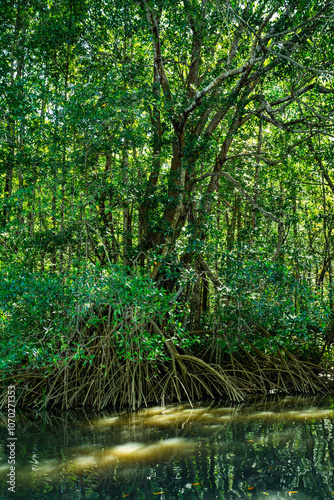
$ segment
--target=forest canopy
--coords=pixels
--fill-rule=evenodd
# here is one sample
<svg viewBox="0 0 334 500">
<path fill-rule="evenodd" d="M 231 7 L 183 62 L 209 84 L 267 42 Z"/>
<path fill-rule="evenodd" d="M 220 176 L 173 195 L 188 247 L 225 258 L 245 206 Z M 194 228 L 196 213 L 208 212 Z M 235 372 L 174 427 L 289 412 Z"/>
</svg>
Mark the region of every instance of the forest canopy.
<svg viewBox="0 0 334 500">
<path fill-rule="evenodd" d="M 334 112 L 333 63 L 334 37 L 333 2 L 328 0 L 268 1 L 176 0 L 3 0 L 0 33 L 0 271 L 0 301 L 1 371 L 4 381 L 11 377 L 24 385 L 23 400 L 32 405 L 37 393 L 39 404 L 90 404 L 100 408 L 109 404 L 137 406 L 166 395 L 179 399 L 223 394 L 241 400 L 248 390 L 318 391 L 326 388 L 319 371 L 332 366 L 333 318 L 333 208 L 334 180 L 332 147 Z"/>
</svg>

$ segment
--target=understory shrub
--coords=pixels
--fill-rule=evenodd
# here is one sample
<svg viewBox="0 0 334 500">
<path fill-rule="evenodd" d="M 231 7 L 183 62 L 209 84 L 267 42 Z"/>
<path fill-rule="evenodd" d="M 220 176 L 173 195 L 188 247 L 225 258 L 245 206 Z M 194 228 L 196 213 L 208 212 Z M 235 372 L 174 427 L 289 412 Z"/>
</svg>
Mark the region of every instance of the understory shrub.
<svg viewBox="0 0 334 500">
<path fill-rule="evenodd" d="M 155 286 L 147 275 L 133 272 L 126 267 L 114 265 L 107 269 L 92 266 L 82 273 L 62 276 L 38 272 L 24 272 L 20 270 L 7 271 L 0 279 L 0 310 L 1 360 L 0 368 L 11 371 L 16 366 L 42 368 L 47 371 L 69 359 L 81 360 L 85 363 L 92 363 L 97 354 L 97 349 L 112 349 L 120 361 L 128 359 L 135 360 L 143 360 L 166 359 L 167 355 L 164 344 L 164 331 L 168 331 L 174 342 L 184 345 L 191 343 L 174 317 L 173 308 L 170 304 L 170 295 Z"/>
<path fill-rule="evenodd" d="M 322 351 L 331 315 L 330 309 L 321 295 L 315 290 L 310 288 L 301 276 L 297 276 L 290 265 L 278 259 L 272 262 L 258 252 L 254 256 L 249 248 L 242 253 L 235 251 L 224 254 L 222 259 L 219 278 L 222 284 L 216 299 L 214 315 L 211 310 L 203 319 L 202 328 L 213 328 L 216 333 L 216 339 L 224 353 L 238 350 L 241 342 L 246 349 L 250 349 L 248 342 L 268 354 L 274 353 L 282 346 L 306 358 Z"/>
</svg>

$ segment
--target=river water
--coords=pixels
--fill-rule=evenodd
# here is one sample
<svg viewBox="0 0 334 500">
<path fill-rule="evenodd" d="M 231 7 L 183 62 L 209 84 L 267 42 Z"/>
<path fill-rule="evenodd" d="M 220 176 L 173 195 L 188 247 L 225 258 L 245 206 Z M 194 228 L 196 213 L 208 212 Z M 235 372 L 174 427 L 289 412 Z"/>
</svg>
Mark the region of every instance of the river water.
<svg viewBox="0 0 334 500">
<path fill-rule="evenodd" d="M 16 415 L 15 468 L 15 493 L 8 491 L 8 432 L 6 415 L 2 415 L 0 421 L 0 499 L 23 498 L 27 500 L 54 499 L 166 499 L 296 499 L 322 500 L 334 497 L 334 399 L 328 397 L 322 399 L 295 397 L 259 399 L 252 403 L 235 406 L 199 404 L 192 407 L 188 404 L 151 408 L 132 413 L 112 413 L 96 414 L 81 412 L 30 414 Z"/>
</svg>

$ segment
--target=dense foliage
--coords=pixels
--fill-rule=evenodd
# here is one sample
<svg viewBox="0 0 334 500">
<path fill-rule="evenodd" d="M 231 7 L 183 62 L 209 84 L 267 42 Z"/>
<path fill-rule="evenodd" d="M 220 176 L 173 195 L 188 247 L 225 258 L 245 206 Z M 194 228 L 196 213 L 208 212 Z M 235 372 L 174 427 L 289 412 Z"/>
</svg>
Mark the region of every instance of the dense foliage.
<svg viewBox="0 0 334 500">
<path fill-rule="evenodd" d="M 79 361 L 95 366 L 98 350 L 107 345 L 109 361 L 97 361 L 100 367 L 116 357 L 119 363 L 168 361 L 185 354 L 220 366 L 232 356 L 276 356 L 285 348 L 302 360 L 330 362 L 334 330 L 332 317 L 333 195 L 333 3 L 328 0 L 229 1 L 183 0 L 82 0 L 3 0 L 2 5 L 0 57 L 0 270 L 0 330 L 3 373 L 17 376 L 19 367 L 55 373 L 65 362 Z"/>
</svg>

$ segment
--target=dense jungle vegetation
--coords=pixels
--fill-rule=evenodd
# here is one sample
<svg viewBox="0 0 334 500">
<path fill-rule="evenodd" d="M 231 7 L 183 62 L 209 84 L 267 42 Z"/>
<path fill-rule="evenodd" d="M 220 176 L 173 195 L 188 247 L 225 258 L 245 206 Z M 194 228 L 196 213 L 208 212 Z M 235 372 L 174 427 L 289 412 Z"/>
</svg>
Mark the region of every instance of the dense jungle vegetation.
<svg viewBox="0 0 334 500">
<path fill-rule="evenodd" d="M 155 401 L 228 397 L 237 401 L 256 391 L 317 392 L 330 390 L 334 335 L 333 296 L 333 236 L 334 6 L 332 0 L 127 0 L 1 0 L 0 56 L 0 270 L 0 378 L 4 394 L 9 383 L 17 385 L 19 406 L 129 406 L 133 408 Z"/>
</svg>

